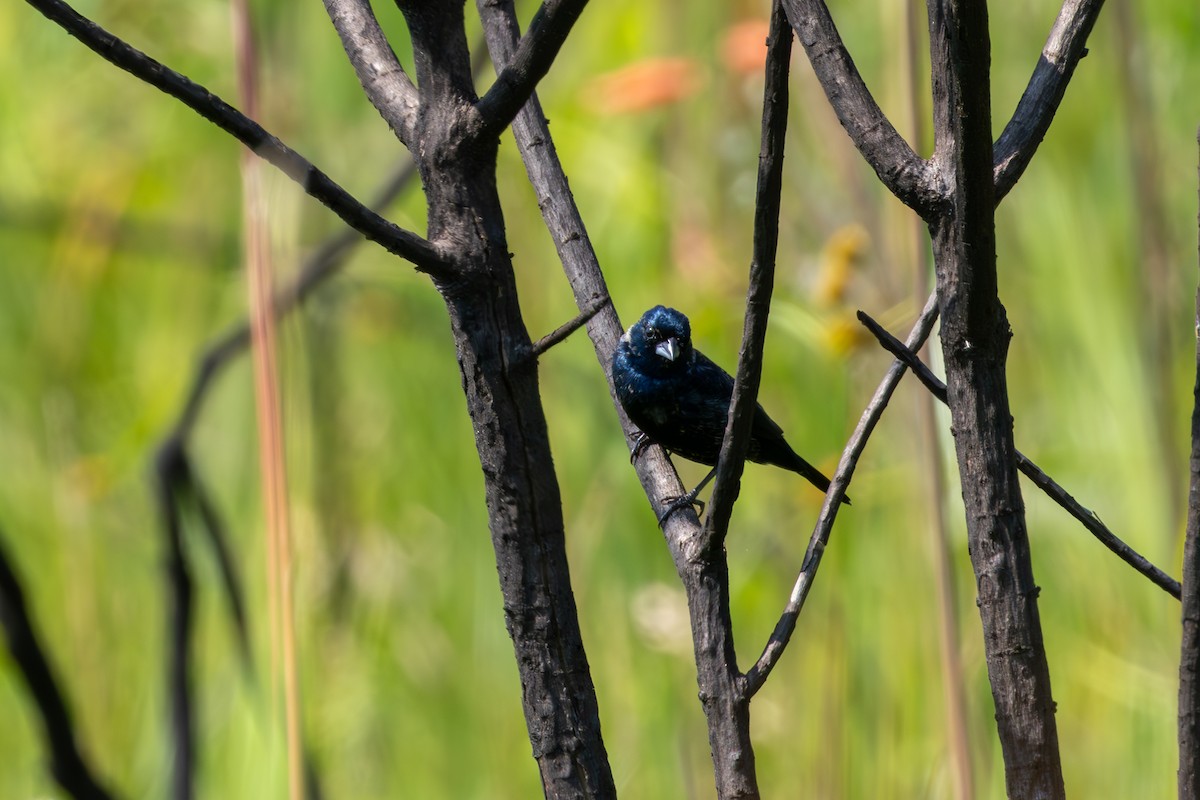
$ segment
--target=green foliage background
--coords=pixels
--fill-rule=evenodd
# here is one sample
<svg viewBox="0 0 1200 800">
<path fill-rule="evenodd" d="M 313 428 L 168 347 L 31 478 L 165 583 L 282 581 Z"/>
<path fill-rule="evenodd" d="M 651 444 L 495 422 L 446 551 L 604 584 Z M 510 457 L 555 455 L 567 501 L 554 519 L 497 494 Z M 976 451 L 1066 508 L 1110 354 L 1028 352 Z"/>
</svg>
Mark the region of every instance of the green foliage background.
<svg viewBox="0 0 1200 800">
<path fill-rule="evenodd" d="M 178 104 L 99 60 L 23 3 L 0 6 L 0 434 L 0 525 L 94 761 L 125 797 L 163 796 L 167 783 L 163 547 L 146 478 L 155 444 L 175 419 L 204 344 L 244 313 L 237 144 Z M 328 797 L 528 798 L 539 794 L 494 572 L 479 472 L 443 306 L 428 280 L 370 244 L 283 329 L 286 416 L 298 563 L 298 610 L 305 733 Z M 998 212 L 1001 288 L 1014 331 L 1009 370 L 1018 445 L 1150 560 L 1178 575 L 1192 375 L 1200 7 L 1192 0 L 1137 4 L 1120 24 L 1116 0 L 1107 6 L 1059 115 L 1031 168 Z M 540 95 L 625 324 L 658 301 L 687 310 L 702 348 L 732 368 L 740 335 L 758 140 L 760 78 L 733 73 L 720 58 L 723 37 L 734 22 L 766 16 L 766 3 L 613 2 L 590 6 Z M 931 523 L 915 384 L 905 383 L 866 452 L 792 647 L 752 708 L 761 782 L 768 797 L 952 797 L 937 626 Z M 623 798 L 708 797 L 712 783 L 681 591 L 632 469 L 591 345 L 579 334 L 543 357 L 541 377 L 564 503 L 573 578 L 611 761 Z M 911 221 L 849 147 L 797 47 L 777 295 L 762 397 L 801 452 L 830 470 L 888 360 L 845 322 L 859 306 L 903 333 L 914 314 Z M 1178 603 L 1128 569 L 1026 483 L 1025 492 L 1068 791 L 1075 797 L 1166 797 L 1174 791 Z M 228 520 L 250 597 L 254 668 L 240 664 L 210 551 L 188 531 L 198 585 L 196 685 L 201 797 L 252 798 L 283 795 L 281 708 L 271 697 L 254 411 L 245 359 L 220 379 L 193 440 L 197 466 Z M 260 25 L 266 126 L 363 199 L 405 154 L 363 96 L 320 4 L 263 0 L 253 5 Z M 757 658 L 793 583 L 821 498 L 794 476 L 751 465 L 729 542 L 740 660 Z M 227 99 L 235 99 L 227 4 L 87 0 L 79 10 Z M 1004 796 L 950 439 L 943 428 L 947 514 L 978 797 Z M 527 323 L 536 338 L 575 313 L 511 139 L 505 136 L 499 171 Z M 833 13 L 879 102 L 906 132 L 900 4 L 837 0 Z M 25 688 L 6 651 L 0 653 L 0 798 L 56 797 Z M 1019 0 L 992 4 L 995 130 L 1006 121 L 1038 57 L 1057 4 Z M 656 56 L 684 57 L 698 92 L 635 114 L 605 110 L 597 75 Z M 281 177 L 269 183 L 279 268 L 283 275 L 340 223 Z M 1134 190 L 1135 118 L 1149 131 L 1165 276 L 1154 277 L 1141 233 L 1153 209 Z M 828 243 L 856 224 L 869 234 L 838 305 L 816 302 Z M 401 226 L 423 229 L 423 202 L 416 185 L 388 211 Z M 403 22 L 391 5 L 376 9 L 403 51 Z M 1122 83 L 1121 41 L 1133 48 L 1134 93 Z M 686 483 L 703 472 L 681 463 Z"/>
</svg>

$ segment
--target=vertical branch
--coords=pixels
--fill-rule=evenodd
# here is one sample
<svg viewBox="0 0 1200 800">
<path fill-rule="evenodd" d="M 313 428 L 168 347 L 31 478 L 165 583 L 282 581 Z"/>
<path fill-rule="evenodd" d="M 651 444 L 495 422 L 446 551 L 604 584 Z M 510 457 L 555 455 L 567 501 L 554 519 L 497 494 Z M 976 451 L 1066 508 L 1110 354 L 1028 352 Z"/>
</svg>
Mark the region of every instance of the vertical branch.
<svg viewBox="0 0 1200 800">
<path fill-rule="evenodd" d="M 785 138 L 789 97 L 787 84 L 791 57 L 793 36 L 780 2 L 773 4 L 767 49 L 761 137 L 754 223 L 753 246 L 743 336 L 734 388 L 708 515 L 706 519 L 702 546 L 722 546 L 727 533 L 733 504 L 738 495 L 762 371 L 762 363 L 776 264 Z"/>
<path fill-rule="evenodd" d="M 169 796 L 174 800 L 190 800 L 193 796 L 195 751 L 191 691 L 190 653 L 193 618 L 192 598 L 193 584 L 182 540 L 182 522 L 175 492 L 184 463 L 182 453 L 177 445 L 160 449 L 156 459 L 156 497 L 166 541 L 165 567 L 169 610 L 167 621 L 167 676 L 171 744 L 173 748 Z"/>
<path fill-rule="evenodd" d="M 1182 594 L 1182 639 L 1179 675 L 1178 722 L 1179 766 L 1177 775 L 1179 800 L 1193 800 L 1200 797 L 1200 288 L 1196 298 L 1195 329 L 1198 334 L 1196 345 L 1196 377 L 1194 387 L 1194 405 L 1191 424 L 1190 482 L 1183 559 Z"/>
<path fill-rule="evenodd" d="M 990 107 L 990 45 L 986 4 L 978 0 L 934 0 L 928 4 L 935 113 L 935 162 L 942 166 L 950 193 L 948 214 L 930 220 L 942 320 L 941 337 L 949 391 L 949 400 L 986 654 L 1009 797 L 1061 798 L 1065 796 L 1048 666 L 1043 643 L 1023 505 L 1018 479 L 1005 369 L 1010 330 L 997 290 L 994 214 L 995 198 Z"/>
</svg>

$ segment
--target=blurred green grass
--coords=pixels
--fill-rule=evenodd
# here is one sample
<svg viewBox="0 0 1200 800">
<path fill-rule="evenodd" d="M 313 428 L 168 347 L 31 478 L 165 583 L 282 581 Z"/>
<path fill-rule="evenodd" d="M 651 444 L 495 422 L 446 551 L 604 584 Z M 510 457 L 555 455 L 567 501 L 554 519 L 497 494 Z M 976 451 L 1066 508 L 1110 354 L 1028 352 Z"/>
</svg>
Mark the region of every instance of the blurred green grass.
<svg viewBox="0 0 1200 800">
<path fill-rule="evenodd" d="M 162 796 L 167 778 L 162 552 L 146 476 L 153 447 L 175 417 L 203 345 L 243 312 L 236 144 L 183 108 L 98 60 L 23 4 L 0 7 L 0 116 L 8 121 L 0 156 L 0 524 L 26 579 L 28 596 L 97 766 L 127 797 Z M 539 793 L 488 540 L 481 481 L 442 304 L 427 280 L 368 245 L 336 282 L 282 327 L 298 565 L 298 616 L 306 734 L 329 797 L 525 798 Z M 1200 68 L 1200 7 L 1187 0 L 1137 7 L 1137 60 L 1147 72 L 1174 285 L 1163 308 L 1147 306 L 1125 106 L 1117 96 L 1117 30 L 1106 8 L 1057 120 L 1029 171 L 998 212 L 1001 289 L 1015 331 L 1009 369 L 1018 444 L 1139 551 L 1177 575 L 1181 510 L 1169 506 L 1172 485 L 1183 486 L 1191 379 L 1197 103 L 1186 79 Z M 591 6 L 540 95 L 624 321 L 659 301 L 687 310 L 704 350 L 732 368 L 738 346 L 758 142 L 758 79 L 732 74 L 718 54 L 727 27 L 766 10 L 755 3 L 693 15 L 680 6 L 622 2 Z M 931 565 L 913 386 L 904 384 L 867 451 L 792 647 L 752 708 L 761 782 L 769 797 L 951 797 Z M 563 498 L 573 579 L 610 757 L 624 798 L 711 796 L 707 740 L 695 690 L 683 595 L 632 470 L 590 343 L 577 335 L 542 357 L 543 392 Z M 871 346 L 830 347 L 844 314 L 860 305 L 900 331 L 912 314 L 904 241 L 906 217 L 848 145 L 799 53 L 795 64 L 777 296 L 762 397 L 802 453 L 829 469 L 888 360 Z M 1026 484 L 1026 498 L 1068 790 L 1077 797 L 1168 796 L 1174 784 L 1178 604 L 1132 573 Z M 219 380 L 193 440 L 197 466 L 228 519 L 251 602 L 256 675 L 242 673 L 209 552 L 188 536 L 199 585 L 196 646 L 201 797 L 279 796 L 284 778 L 277 706 L 270 702 L 253 406 L 245 362 Z M 402 152 L 362 95 L 320 6 L 257 2 L 263 29 L 266 125 L 362 198 Z M 756 658 L 794 581 L 820 498 L 790 476 L 750 465 L 729 544 L 740 661 Z M 94 1 L 79 7 L 118 34 L 232 99 L 227 5 L 204 1 L 149 13 L 142 3 Z M 525 316 L 535 338 L 575 313 L 516 152 L 506 136 L 499 171 Z M 979 798 L 1004 796 L 955 478 L 949 474 L 951 536 Z M 23 686 L 5 652 L 0 665 L 0 797 L 55 796 Z M 1019 2 L 992 6 L 997 131 L 1015 104 L 1055 13 L 1054 4 Z M 693 58 L 700 92 L 640 113 L 603 113 L 596 76 L 654 55 Z M 889 114 L 903 114 L 895 11 L 855 0 L 833 8 L 859 64 Z M 278 177 L 270 185 L 282 271 L 338 223 Z M 824 308 L 812 298 L 826 242 L 850 224 L 870 234 L 842 307 Z M 424 204 L 412 191 L 388 211 L 399 224 L 421 230 Z M 1157 367 L 1142 344 L 1153 321 L 1168 325 L 1168 349 Z M 1158 368 L 1173 388 L 1165 407 L 1151 393 Z M 1179 432 L 1169 451 L 1155 440 L 1161 417 Z M 402 31 L 398 11 L 379 8 L 385 27 Z M 687 483 L 703 471 L 681 464 Z"/>
</svg>

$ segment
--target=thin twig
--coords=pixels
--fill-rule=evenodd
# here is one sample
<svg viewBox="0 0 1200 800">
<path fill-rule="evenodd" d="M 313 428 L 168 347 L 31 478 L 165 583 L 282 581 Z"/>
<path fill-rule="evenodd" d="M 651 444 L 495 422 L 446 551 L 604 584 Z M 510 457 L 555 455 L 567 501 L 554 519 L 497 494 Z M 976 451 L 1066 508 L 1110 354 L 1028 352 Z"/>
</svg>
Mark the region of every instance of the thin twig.
<svg viewBox="0 0 1200 800">
<path fill-rule="evenodd" d="M 27 686 L 42 723 L 51 773 L 64 792 L 77 800 L 108 800 L 111 796 L 96 777 L 78 747 L 73 720 L 52 669 L 38 639 L 24 596 L 20 580 L 7 554 L 4 539 L 0 535 L 0 625 L 3 629 L 9 652 Z"/>
<path fill-rule="evenodd" d="M 700 544 L 701 548 L 722 547 L 727 534 L 734 503 L 738 495 L 756 407 L 776 265 L 785 141 L 789 100 L 788 83 L 793 36 L 781 4 L 774 2 L 767 42 L 763 109 L 754 221 L 753 245 L 742 342 L 731 403 L 715 475 L 715 482 Z"/>
<path fill-rule="evenodd" d="M 1077 65 L 1086 53 L 1086 42 L 1105 0 L 1065 0 L 1051 30 L 1035 69 L 1011 118 L 994 146 L 995 203 L 999 203 L 1019 180 L 1047 132 Z"/>
<path fill-rule="evenodd" d="M 26 0 L 34 7 L 107 61 L 182 102 L 203 117 L 229 133 L 303 187 L 304 191 L 325 205 L 350 226 L 394 254 L 411 262 L 420 270 L 439 280 L 452 280 L 454 272 L 438 249 L 427 240 L 396 225 L 365 206 L 323 172 L 252 120 L 203 87 L 134 48 L 88 19 L 60 0 Z"/>
<path fill-rule="evenodd" d="M 803 564 L 783 613 L 759 659 L 745 675 L 744 691 L 746 697 L 752 697 L 762 686 L 782 655 L 793 633 L 801 610 L 810 590 L 832 530 L 832 526 L 848 484 L 863 450 L 907 367 L 903 361 L 897 360 L 890 367 L 863 413 L 857 427 L 847 443 L 837 470 L 834 475 L 809 544 Z M 938 314 L 937 295 L 932 292 L 908 339 L 908 346 L 919 349 L 932 329 Z"/>
<path fill-rule="evenodd" d="M 598 313 L 607 306 L 611 305 L 611 297 L 605 296 L 589 308 L 579 312 L 576 316 L 553 331 L 541 338 L 531 346 L 531 355 L 535 358 L 539 357 L 552 347 L 563 341 L 577 330 L 585 325 Z"/>
<path fill-rule="evenodd" d="M 1095 512 L 1083 507 L 1061 486 L 1018 450 L 1017 463 L 1020 471 L 1048 496 L 1067 511 L 1111 551 L 1149 580 L 1177 599 L 1181 597 L 1180 584 L 1133 549 L 1106 527 Z M 858 317 L 887 350 L 908 365 L 933 396 L 943 403 L 947 403 L 947 391 L 945 383 L 935 376 L 912 350 L 893 336 L 864 312 L 858 311 Z"/>
<path fill-rule="evenodd" d="M 538 83 L 548 72 L 572 28 L 586 6 L 587 0 L 545 0 L 534 16 L 527 31 L 521 38 L 492 85 L 476 104 L 476 108 L 482 119 L 481 138 L 493 137 L 509 125 L 534 92 Z"/>
</svg>

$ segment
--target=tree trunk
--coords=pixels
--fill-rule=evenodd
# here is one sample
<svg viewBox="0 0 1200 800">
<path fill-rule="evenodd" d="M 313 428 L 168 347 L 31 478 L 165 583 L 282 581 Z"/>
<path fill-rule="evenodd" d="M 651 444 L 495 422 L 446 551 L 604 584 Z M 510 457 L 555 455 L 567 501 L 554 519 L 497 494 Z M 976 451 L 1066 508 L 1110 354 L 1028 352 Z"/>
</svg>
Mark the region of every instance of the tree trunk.
<svg viewBox="0 0 1200 800">
<path fill-rule="evenodd" d="M 942 324 L 941 335 L 953 432 L 965 506 L 969 548 L 976 579 L 986 655 L 1005 765 L 1008 796 L 1018 798 L 1061 798 L 1065 796 L 1047 661 L 1043 644 L 1018 473 L 1005 369 L 1011 331 L 997 289 L 994 213 L 995 201 L 990 103 L 990 48 L 986 4 L 980 0 L 937 0 L 929 4 L 936 140 L 934 162 L 940 161 L 949 182 L 949 207 L 930 221 Z"/>
</svg>

